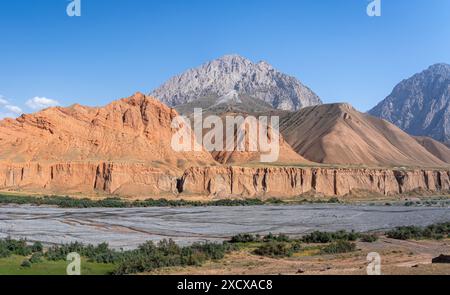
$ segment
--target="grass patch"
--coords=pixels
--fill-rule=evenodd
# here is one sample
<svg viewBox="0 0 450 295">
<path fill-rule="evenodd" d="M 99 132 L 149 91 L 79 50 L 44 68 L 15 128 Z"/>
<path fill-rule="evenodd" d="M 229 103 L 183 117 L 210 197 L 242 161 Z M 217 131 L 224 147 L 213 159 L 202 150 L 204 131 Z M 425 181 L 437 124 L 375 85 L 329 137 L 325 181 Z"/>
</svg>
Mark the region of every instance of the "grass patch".
<svg viewBox="0 0 450 295">
<path fill-rule="evenodd" d="M 300 250 L 293 254 L 293 257 L 309 257 L 319 255 L 321 254 L 321 247 L 319 246 L 305 246 Z"/>
</svg>

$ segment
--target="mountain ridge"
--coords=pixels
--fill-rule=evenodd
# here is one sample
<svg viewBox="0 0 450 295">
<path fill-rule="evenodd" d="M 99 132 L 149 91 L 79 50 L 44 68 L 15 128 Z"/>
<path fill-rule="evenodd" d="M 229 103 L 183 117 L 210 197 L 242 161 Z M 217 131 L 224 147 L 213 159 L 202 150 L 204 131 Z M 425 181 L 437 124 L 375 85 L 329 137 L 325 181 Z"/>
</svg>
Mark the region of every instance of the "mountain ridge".
<svg viewBox="0 0 450 295">
<path fill-rule="evenodd" d="M 263 101 L 269 104 L 276 109 L 291 110 L 297 110 L 304 107 L 323 103 L 319 97 L 309 88 L 293 77 L 282 73 L 277 70 L 265 61 L 255 63 L 241 56 L 235 54 L 233 55 L 227 55 L 203 64 L 199 67 L 193 68 L 173 77 L 156 89 L 151 92 L 150 95 L 159 99 L 168 105 L 173 107 L 189 103 L 201 97 L 216 96 L 221 97 L 226 95 L 232 91 L 236 91 L 241 95 L 246 95 Z"/>
<path fill-rule="evenodd" d="M 413 136 L 428 136 L 445 143 L 450 143 L 450 65 L 445 63 L 439 63 L 431 66 L 425 70 L 410 77 L 411 78 L 405 79 L 395 86 L 391 94 L 367 113 L 386 120 L 396 125 Z"/>
</svg>

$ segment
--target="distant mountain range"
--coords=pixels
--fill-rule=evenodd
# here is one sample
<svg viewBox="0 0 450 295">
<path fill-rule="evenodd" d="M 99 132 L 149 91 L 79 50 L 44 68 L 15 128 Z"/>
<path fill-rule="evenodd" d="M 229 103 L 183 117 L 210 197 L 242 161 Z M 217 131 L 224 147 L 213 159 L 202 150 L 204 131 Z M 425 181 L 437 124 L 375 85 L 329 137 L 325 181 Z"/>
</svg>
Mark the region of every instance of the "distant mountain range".
<svg viewBox="0 0 450 295">
<path fill-rule="evenodd" d="M 265 62 L 255 63 L 235 55 L 224 57 L 174 78 L 152 93 L 165 103 L 140 93 L 113 102 L 103 107 L 87 107 L 79 105 L 49 108 L 33 114 L 25 114 L 16 119 L 0 120 L 0 190 L 54 193 L 102 194 L 138 197 L 179 197 L 222 198 L 298 196 L 307 193 L 322 193 L 328 196 L 343 196 L 355 190 L 374 192 L 386 195 L 421 190 L 439 192 L 450 188 L 450 150 L 446 145 L 425 136 L 411 136 L 407 132 L 419 135 L 431 135 L 435 138 L 449 142 L 450 137 L 449 112 L 449 66 L 444 64 L 435 65 L 398 85 L 390 96 L 369 113 L 389 121 L 356 111 L 350 104 L 325 104 L 310 90 L 294 78 L 278 72 Z M 227 149 L 207 151 L 205 141 L 198 151 L 181 151 L 174 149 L 172 139 L 178 130 L 172 123 L 179 113 L 190 114 L 195 107 L 201 107 L 206 115 L 213 114 L 221 117 L 259 115 L 280 117 L 279 159 L 272 163 L 261 163 L 261 157 L 266 151 L 243 150 L 234 142 L 226 143 Z M 233 138 L 238 139 L 237 130 L 243 130 L 244 145 L 261 136 L 246 131 L 245 124 L 235 127 Z M 198 136 L 205 136 L 209 130 L 202 130 L 204 134 L 192 134 L 192 141 L 198 142 Z M 275 138 L 271 132 L 263 137 L 266 142 Z"/>
<path fill-rule="evenodd" d="M 188 104 L 192 107 L 198 102 L 202 102 L 203 107 L 207 101 L 208 107 L 214 107 L 230 105 L 238 105 L 242 109 L 250 108 L 240 97 L 262 100 L 263 104 L 276 109 L 295 111 L 305 107 L 322 103 L 319 97 L 310 89 L 295 78 L 280 72 L 264 61 L 256 63 L 238 55 L 227 55 L 221 58 L 211 61 L 197 68 L 189 70 L 182 74 L 172 78 L 150 94 L 170 106 L 175 107 Z"/>
<path fill-rule="evenodd" d="M 450 144 L 450 65 L 446 64 L 435 64 L 424 71 L 415 75 L 408 79 L 403 81 L 397 85 L 389 96 L 368 113 L 372 115 L 382 118 L 395 124 L 410 134 L 418 136 L 428 136 L 440 141 Z"/>
</svg>

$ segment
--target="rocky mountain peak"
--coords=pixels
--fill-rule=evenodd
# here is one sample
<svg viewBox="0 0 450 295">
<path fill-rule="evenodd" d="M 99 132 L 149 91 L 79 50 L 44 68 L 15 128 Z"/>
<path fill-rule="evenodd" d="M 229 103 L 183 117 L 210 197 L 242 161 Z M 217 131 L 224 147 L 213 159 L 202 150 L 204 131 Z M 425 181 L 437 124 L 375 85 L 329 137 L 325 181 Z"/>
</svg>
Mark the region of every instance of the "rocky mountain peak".
<svg viewBox="0 0 450 295">
<path fill-rule="evenodd" d="M 238 94 L 252 97 L 260 100 L 270 105 L 275 108 L 286 110 L 297 110 L 307 106 L 321 104 L 321 100 L 315 93 L 305 86 L 295 78 L 282 73 L 273 68 L 268 62 L 264 61 L 254 63 L 248 59 L 238 55 L 226 55 L 196 68 L 188 70 L 184 73 L 174 77 L 150 94 L 163 102 L 173 107 L 186 104 L 207 97 L 222 97 L 236 90 Z"/>
<path fill-rule="evenodd" d="M 428 71 L 444 75 L 449 75 L 450 73 L 450 65 L 445 63 L 438 63 L 433 65 L 428 68 Z"/>
<path fill-rule="evenodd" d="M 373 109 L 369 113 L 373 115 L 387 120 L 395 124 L 412 135 L 423 136 L 429 136 L 439 141 L 450 142 L 450 65 L 442 63 L 431 66 L 427 69 L 399 83 L 394 89 L 390 95 Z"/>
</svg>

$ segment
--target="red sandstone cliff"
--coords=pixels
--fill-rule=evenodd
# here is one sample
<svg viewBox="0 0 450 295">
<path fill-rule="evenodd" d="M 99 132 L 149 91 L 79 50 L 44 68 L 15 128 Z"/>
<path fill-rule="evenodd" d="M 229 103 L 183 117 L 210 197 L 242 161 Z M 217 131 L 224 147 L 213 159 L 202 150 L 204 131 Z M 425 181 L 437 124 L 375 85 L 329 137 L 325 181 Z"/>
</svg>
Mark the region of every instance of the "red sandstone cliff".
<svg viewBox="0 0 450 295">
<path fill-rule="evenodd" d="M 448 191 L 450 187 L 449 171 L 443 170 L 394 170 L 372 169 L 339 169 L 317 168 L 252 168 L 230 167 L 212 167 L 210 168 L 192 168 L 186 171 L 181 180 L 183 193 L 207 195 L 220 198 L 225 197 L 293 197 L 312 192 L 322 194 L 326 196 L 343 196 L 354 191 L 365 191 L 377 193 L 384 195 L 393 195 L 418 190 L 426 190 L 432 192 Z"/>
<path fill-rule="evenodd" d="M 153 168 L 144 164 L 89 163 L 44 164 L 29 163 L 27 164 L 0 164 L 0 188 L 5 189 L 32 191 L 47 193 L 61 193 L 110 194 L 122 196 L 130 196 L 151 197 L 170 196 L 184 198 L 195 196 L 209 197 L 213 199 L 228 198 L 267 198 L 271 197 L 288 198 L 296 197 L 306 193 L 318 193 L 327 196 L 343 196 L 353 191 L 366 191 L 386 195 L 393 195 L 418 190 L 424 190 L 432 192 L 444 192 L 450 189 L 449 170 L 420 170 L 345 169 L 311 168 L 290 168 L 286 167 L 274 168 L 226 167 L 199 167 L 187 169 L 181 177 L 169 171 Z"/>
</svg>

